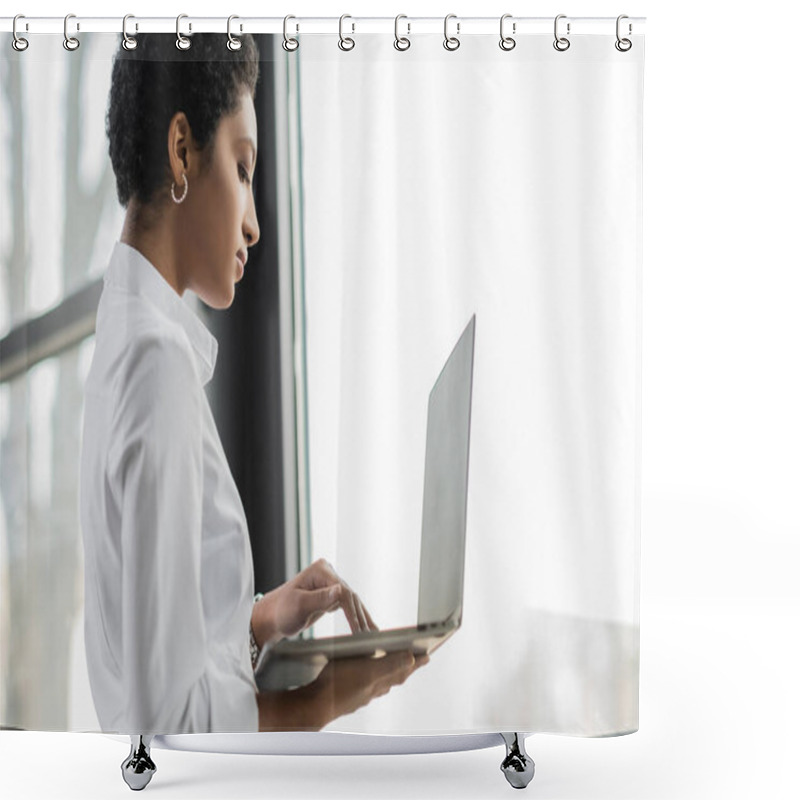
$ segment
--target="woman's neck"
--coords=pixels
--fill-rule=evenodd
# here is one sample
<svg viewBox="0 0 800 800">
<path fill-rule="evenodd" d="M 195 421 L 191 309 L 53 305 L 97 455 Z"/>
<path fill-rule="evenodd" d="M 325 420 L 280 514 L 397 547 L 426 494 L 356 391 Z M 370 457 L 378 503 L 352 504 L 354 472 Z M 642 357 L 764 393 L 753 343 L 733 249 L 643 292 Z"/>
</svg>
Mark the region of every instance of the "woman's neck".
<svg viewBox="0 0 800 800">
<path fill-rule="evenodd" d="M 133 199 L 128 206 L 120 238 L 122 242 L 134 248 L 150 261 L 179 296 L 183 295 L 186 287 L 178 265 L 177 249 L 174 237 L 170 234 L 173 229 L 171 209 L 158 214 L 149 213 Z"/>
</svg>

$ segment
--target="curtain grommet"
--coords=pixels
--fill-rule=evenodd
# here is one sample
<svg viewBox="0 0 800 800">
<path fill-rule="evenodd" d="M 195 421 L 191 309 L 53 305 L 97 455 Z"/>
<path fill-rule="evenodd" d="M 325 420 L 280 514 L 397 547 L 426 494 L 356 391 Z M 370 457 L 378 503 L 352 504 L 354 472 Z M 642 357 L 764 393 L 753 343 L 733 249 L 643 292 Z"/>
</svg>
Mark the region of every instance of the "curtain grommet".
<svg viewBox="0 0 800 800">
<path fill-rule="evenodd" d="M 231 32 L 231 21 L 240 18 L 236 15 L 232 15 L 228 17 L 227 30 L 227 34 L 228 38 L 227 47 L 230 52 L 235 52 L 241 49 L 242 45 L 241 40 L 233 36 Z"/>
<path fill-rule="evenodd" d="M 443 45 L 445 49 L 451 52 L 456 51 L 460 46 L 460 40 L 455 36 L 448 36 L 448 24 L 450 19 L 457 19 L 456 14 L 449 14 L 445 17 L 444 24 L 444 40 Z M 460 33 L 460 22 L 457 22 L 456 29 L 457 36 Z"/>
<path fill-rule="evenodd" d="M 184 51 L 188 50 L 191 46 L 191 40 L 180 33 L 180 21 L 184 18 L 188 18 L 188 14 L 179 14 L 176 20 L 176 46 L 179 50 Z M 189 30 L 191 33 L 191 22 L 189 25 Z"/>
<path fill-rule="evenodd" d="M 65 16 L 64 23 L 64 36 L 63 47 L 70 52 L 77 50 L 80 45 L 80 41 L 75 37 L 68 36 L 68 22 L 70 18 L 76 18 L 75 14 L 70 13 Z M 79 23 L 77 23 L 77 30 L 80 31 Z"/>
<path fill-rule="evenodd" d="M 514 38 L 505 35 L 504 28 L 505 20 L 513 18 L 511 14 L 504 14 L 500 20 L 500 39 L 499 46 L 503 51 L 508 52 L 514 49 L 516 45 L 516 41 Z M 516 34 L 516 24 L 512 23 L 512 32 Z"/>
<path fill-rule="evenodd" d="M 17 20 L 26 18 L 23 14 L 18 14 L 13 18 L 12 34 L 13 32 L 12 45 L 13 49 L 19 52 L 25 51 L 29 45 L 29 41 L 22 37 L 20 37 L 17 31 Z"/>
<path fill-rule="evenodd" d="M 282 46 L 285 51 L 290 52 L 296 51 L 299 47 L 299 40 L 293 37 L 289 37 L 288 32 L 288 20 L 297 18 L 292 15 L 288 15 L 284 18 L 283 33 L 283 39 Z M 299 26 L 296 26 L 296 31 L 299 31 Z"/>
<path fill-rule="evenodd" d="M 394 46 L 396 50 L 403 52 L 409 49 L 411 45 L 411 40 L 407 37 L 410 32 L 410 23 L 407 23 L 408 33 L 406 37 L 401 37 L 399 34 L 399 23 L 400 19 L 407 19 L 406 15 L 400 14 L 395 19 L 395 37 Z"/>
<path fill-rule="evenodd" d="M 569 49 L 571 42 L 564 36 L 559 36 L 558 27 L 559 20 L 568 18 L 565 14 L 560 14 L 555 17 L 554 26 L 554 34 L 555 40 L 553 44 L 554 48 L 559 52 L 563 52 Z M 566 32 L 568 36 L 570 33 L 570 23 L 567 21 Z"/>
<path fill-rule="evenodd" d="M 343 30 L 343 24 L 345 19 L 352 19 L 351 15 L 345 14 L 339 18 L 339 40 L 338 45 L 341 50 L 345 52 L 348 52 L 354 49 L 355 45 L 354 39 L 350 37 L 344 37 Z M 352 22 L 352 33 L 355 33 L 355 24 Z"/>
<path fill-rule="evenodd" d="M 632 47 L 632 43 L 630 39 L 621 37 L 620 34 L 620 24 L 622 19 L 629 19 L 628 15 L 621 15 L 617 17 L 616 24 L 616 37 L 615 48 L 621 52 L 628 52 Z M 629 36 L 632 32 L 632 26 L 629 22 L 628 27 Z"/>
<path fill-rule="evenodd" d="M 130 51 L 136 49 L 138 43 L 135 37 L 129 36 L 127 32 L 127 20 L 133 18 L 135 19 L 134 15 L 130 14 L 126 14 L 123 18 L 122 29 L 122 33 L 123 39 L 121 45 L 125 50 Z M 136 23 L 135 27 L 138 32 L 138 23 Z"/>
</svg>

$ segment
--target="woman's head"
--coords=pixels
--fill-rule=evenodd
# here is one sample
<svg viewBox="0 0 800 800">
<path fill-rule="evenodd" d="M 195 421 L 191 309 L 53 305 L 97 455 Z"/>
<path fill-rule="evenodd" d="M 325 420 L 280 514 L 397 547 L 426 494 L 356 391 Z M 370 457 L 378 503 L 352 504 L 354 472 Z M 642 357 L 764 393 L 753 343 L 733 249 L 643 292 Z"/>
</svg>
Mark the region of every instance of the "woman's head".
<svg viewBox="0 0 800 800">
<path fill-rule="evenodd" d="M 132 219 L 138 235 L 158 235 L 156 250 L 169 260 L 171 250 L 175 263 L 166 265 L 176 290 L 193 289 L 212 307 L 227 307 L 233 299 L 233 285 L 243 274 L 236 255 L 247 257 L 247 248 L 257 241 L 259 233 L 252 192 L 252 181 L 256 155 L 256 120 L 253 102 L 258 76 L 258 52 L 252 36 L 243 34 L 241 50 L 229 52 L 225 34 L 194 34 L 190 50 L 178 51 L 172 34 L 138 34 L 136 50 L 119 49 L 113 67 L 106 126 L 109 143 L 109 153 L 116 178 L 118 198 Z M 182 198 L 186 183 L 186 199 L 178 205 L 172 197 Z"/>
</svg>

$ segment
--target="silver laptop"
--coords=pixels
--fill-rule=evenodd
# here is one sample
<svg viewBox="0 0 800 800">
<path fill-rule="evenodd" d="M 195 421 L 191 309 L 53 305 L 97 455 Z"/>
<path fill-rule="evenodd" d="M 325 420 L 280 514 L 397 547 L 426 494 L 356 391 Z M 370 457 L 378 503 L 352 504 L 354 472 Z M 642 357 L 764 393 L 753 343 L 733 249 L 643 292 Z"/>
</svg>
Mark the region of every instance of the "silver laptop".
<svg viewBox="0 0 800 800">
<path fill-rule="evenodd" d="M 319 638 L 287 639 L 263 648 L 256 666 L 256 680 L 259 690 L 286 689 L 311 683 L 331 659 L 360 656 L 374 656 L 389 652 L 408 650 L 416 654 L 427 654 L 435 650 L 460 627 L 462 619 L 469 447 L 475 331 L 475 319 L 473 315 L 447 360 L 429 395 L 421 543 L 417 626 Z"/>
</svg>

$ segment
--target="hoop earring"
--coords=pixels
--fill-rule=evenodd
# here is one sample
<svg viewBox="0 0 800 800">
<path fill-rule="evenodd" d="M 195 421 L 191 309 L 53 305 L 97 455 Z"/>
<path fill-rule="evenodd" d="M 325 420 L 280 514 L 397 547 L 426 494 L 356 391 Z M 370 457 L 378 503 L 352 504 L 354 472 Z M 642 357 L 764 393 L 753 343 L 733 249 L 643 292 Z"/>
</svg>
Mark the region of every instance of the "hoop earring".
<svg viewBox="0 0 800 800">
<path fill-rule="evenodd" d="M 175 192 L 175 182 L 173 181 L 171 188 L 171 194 L 173 201 L 177 204 L 182 203 L 185 199 L 187 195 L 188 191 L 188 180 L 185 173 L 182 173 L 183 181 L 183 193 L 180 198 L 176 197 Z"/>
</svg>

